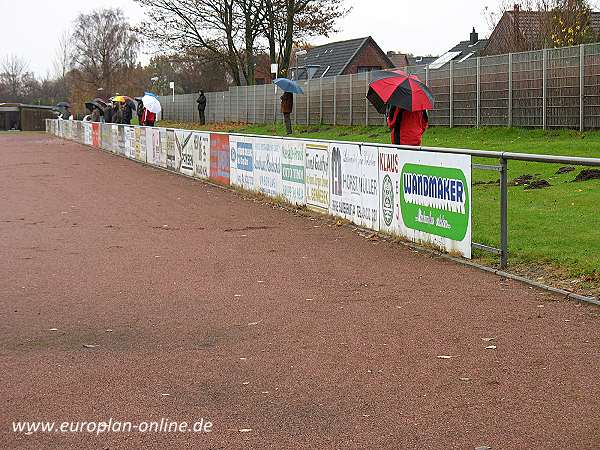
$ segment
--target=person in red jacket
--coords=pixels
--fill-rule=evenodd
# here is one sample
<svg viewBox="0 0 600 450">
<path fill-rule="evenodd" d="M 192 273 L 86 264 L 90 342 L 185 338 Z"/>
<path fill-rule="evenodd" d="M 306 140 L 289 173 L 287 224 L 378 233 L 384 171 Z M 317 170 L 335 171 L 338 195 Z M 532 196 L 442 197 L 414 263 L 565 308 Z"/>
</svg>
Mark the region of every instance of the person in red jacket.
<svg viewBox="0 0 600 450">
<path fill-rule="evenodd" d="M 156 114 L 149 111 L 148 109 L 144 108 L 143 111 L 141 124 L 144 126 L 148 126 L 153 127 L 155 124 L 156 118 Z"/>
<path fill-rule="evenodd" d="M 387 119 L 387 124 L 391 131 L 391 143 L 395 145 L 400 145 L 421 146 L 422 142 L 422 135 L 428 127 L 428 116 L 426 111 L 415 111 L 413 112 L 401 109 L 392 105 L 388 110 Z"/>
</svg>

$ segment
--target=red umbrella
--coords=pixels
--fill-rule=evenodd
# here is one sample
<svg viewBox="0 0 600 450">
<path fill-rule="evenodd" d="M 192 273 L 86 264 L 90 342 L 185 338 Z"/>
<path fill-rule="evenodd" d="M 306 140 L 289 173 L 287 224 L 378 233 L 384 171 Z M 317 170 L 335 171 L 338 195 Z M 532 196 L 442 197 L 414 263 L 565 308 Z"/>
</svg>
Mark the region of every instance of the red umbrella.
<svg viewBox="0 0 600 450">
<path fill-rule="evenodd" d="M 370 83 L 367 99 L 374 105 L 378 112 L 384 114 L 388 105 L 394 106 L 409 111 L 416 111 L 429 110 L 433 109 L 433 95 L 429 89 L 419 78 L 399 70 L 386 72 L 386 71 L 375 72 L 374 76 L 376 80 Z"/>
</svg>

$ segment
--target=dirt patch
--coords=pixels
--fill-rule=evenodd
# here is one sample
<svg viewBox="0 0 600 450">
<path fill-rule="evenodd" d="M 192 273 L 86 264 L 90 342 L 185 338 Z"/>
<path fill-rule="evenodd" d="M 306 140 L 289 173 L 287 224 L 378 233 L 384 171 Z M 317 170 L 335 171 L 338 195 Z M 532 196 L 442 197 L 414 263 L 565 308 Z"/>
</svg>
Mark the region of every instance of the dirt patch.
<svg viewBox="0 0 600 450">
<path fill-rule="evenodd" d="M 574 181 L 576 182 L 580 182 L 585 181 L 596 179 L 600 179 L 600 170 L 598 169 L 584 169 L 577 175 Z"/>
<path fill-rule="evenodd" d="M 564 174 L 572 172 L 576 170 L 576 168 L 572 166 L 564 166 L 560 168 L 559 168 L 557 172 L 556 173 L 557 175 Z"/>
<path fill-rule="evenodd" d="M 516 178 L 511 181 L 511 184 L 515 186 L 520 186 L 529 184 L 534 178 L 534 175 L 529 174 L 525 174 Z"/>
<path fill-rule="evenodd" d="M 539 180 L 535 180 L 525 186 L 524 190 L 541 189 L 546 188 L 551 186 L 549 182 L 547 180 L 541 179 Z"/>
</svg>

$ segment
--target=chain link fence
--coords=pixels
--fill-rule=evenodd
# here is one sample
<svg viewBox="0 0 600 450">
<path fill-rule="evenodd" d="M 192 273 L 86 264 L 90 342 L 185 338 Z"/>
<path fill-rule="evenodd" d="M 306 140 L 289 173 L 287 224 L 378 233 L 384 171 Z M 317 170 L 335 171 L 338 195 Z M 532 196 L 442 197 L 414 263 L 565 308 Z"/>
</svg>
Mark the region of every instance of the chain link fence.
<svg viewBox="0 0 600 450">
<path fill-rule="evenodd" d="M 469 59 L 463 62 L 452 62 L 439 69 L 430 69 L 426 67 L 410 67 L 403 69 L 419 77 L 429 86 L 435 96 L 435 105 L 430 114 L 430 124 L 440 126 L 506 126 L 551 128 L 600 129 L 600 43 L 579 46 Z M 375 110 L 365 98 L 373 74 L 361 73 L 298 82 L 306 93 L 296 96 L 292 118 L 296 124 L 361 125 L 384 125 L 384 117 Z M 228 91 L 207 93 L 206 121 L 211 122 L 271 123 L 282 120 L 279 104 L 281 94 L 273 84 L 252 86 L 232 87 Z M 182 122 L 198 121 L 196 94 L 161 97 L 164 119 Z"/>
</svg>

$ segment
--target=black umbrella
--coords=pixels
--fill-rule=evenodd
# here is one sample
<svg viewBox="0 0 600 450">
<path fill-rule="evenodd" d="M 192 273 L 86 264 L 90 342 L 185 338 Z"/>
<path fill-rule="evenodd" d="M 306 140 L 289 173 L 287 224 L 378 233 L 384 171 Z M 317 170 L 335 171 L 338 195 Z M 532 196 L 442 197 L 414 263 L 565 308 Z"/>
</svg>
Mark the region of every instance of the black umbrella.
<svg viewBox="0 0 600 450">
<path fill-rule="evenodd" d="M 68 102 L 61 102 L 57 104 L 56 107 L 61 108 L 71 108 L 71 104 Z"/>
</svg>

